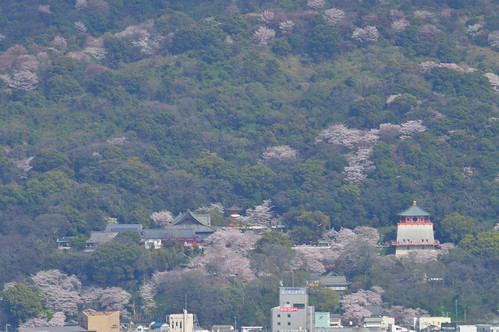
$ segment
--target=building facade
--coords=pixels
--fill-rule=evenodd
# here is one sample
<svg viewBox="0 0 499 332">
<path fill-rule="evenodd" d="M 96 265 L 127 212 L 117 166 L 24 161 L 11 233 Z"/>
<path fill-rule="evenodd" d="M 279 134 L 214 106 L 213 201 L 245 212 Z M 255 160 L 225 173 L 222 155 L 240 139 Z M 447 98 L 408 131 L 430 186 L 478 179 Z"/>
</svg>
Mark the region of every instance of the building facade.
<svg viewBox="0 0 499 332">
<path fill-rule="evenodd" d="M 193 332 L 194 326 L 194 315 L 189 313 L 184 309 L 182 314 L 173 314 L 169 315 L 169 320 L 170 332 Z"/>
<path fill-rule="evenodd" d="M 99 332 L 120 332 L 120 318 L 119 311 L 84 311 L 80 316 L 79 322 L 80 326 L 88 330 Z"/>
<path fill-rule="evenodd" d="M 271 322 L 272 332 L 293 332 L 302 331 L 315 332 L 315 308 L 308 305 L 308 295 L 306 287 L 279 287 L 279 306 L 271 309 Z"/>
<path fill-rule="evenodd" d="M 406 255 L 412 250 L 434 250 L 441 244 L 434 239 L 433 224 L 430 218 L 430 214 L 417 206 L 415 200 L 412 206 L 399 214 L 399 221 L 397 224 L 397 240 L 390 243 L 395 249 L 395 255 L 400 256 Z"/>
</svg>

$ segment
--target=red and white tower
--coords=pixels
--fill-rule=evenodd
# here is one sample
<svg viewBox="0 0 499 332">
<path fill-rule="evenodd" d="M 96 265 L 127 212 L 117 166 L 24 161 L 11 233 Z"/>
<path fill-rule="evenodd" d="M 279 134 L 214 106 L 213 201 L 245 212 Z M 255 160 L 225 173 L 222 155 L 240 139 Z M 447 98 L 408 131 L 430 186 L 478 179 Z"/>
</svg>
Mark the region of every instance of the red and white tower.
<svg viewBox="0 0 499 332">
<path fill-rule="evenodd" d="M 414 201 L 413 205 L 406 210 L 398 214 L 399 216 L 399 221 L 397 224 L 397 240 L 390 243 L 396 248 L 396 256 L 400 256 L 408 254 L 412 250 L 434 250 L 440 245 L 439 241 L 434 240 L 433 224 L 430 219 L 430 214 L 416 205 L 416 201 Z"/>
</svg>

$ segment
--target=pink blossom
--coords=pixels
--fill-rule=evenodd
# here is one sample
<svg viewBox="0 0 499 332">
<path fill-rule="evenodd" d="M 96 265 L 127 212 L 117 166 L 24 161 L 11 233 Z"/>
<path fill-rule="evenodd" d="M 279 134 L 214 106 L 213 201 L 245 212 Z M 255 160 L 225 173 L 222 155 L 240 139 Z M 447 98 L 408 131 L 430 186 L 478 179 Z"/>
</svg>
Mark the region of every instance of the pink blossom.
<svg viewBox="0 0 499 332">
<path fill-rule="evenodd" d="M 78 51 L 72 51 L 74 52 L 69 52 L 68 51 L 67 56 L 79 61 L 85 64 L 89 64 L 91 61 L 91 57 L 88 55 L 82 52 Z"/>
<path fill-rule="evenodd" d="M 424 10 L 417 10 L 414 12 L 414 16 L 418 18 L 420 18 L 426 20 L 430 20 L 434 19 L 435 15 L 432 12 Z"/>
<path fill-rule="evenodd" d="M 407 308 L 402 306 L 393 306 L 387 311 L 387 315 L 394 318 L 397 325 L 399 325 L 410 328 L 413 324 L 414 318 L 423 316 L 425 313 L 425 311 L 419 308 L 415 309 L 411 308 Z"/>
<path fill-rule="evenodd" d="M 340 301 L 341 307 L 344 312 L 342 321 L 343 320 L 345 324 L 350 325 L 350 321 L 354 325 L 359 326 L 363 318 L 367 317 L 371 315 L 370 311 L 365 308 L 368 306 L 377 306 L 383 304 L 381 296 L 384 291 L 379 286 L 374 286 L 369 290 L 364 290 L 362 289 L 355 293 L 349 294 L 342 297 Z"/>
<path fill-rule="evenodd" d="M 419 29 L 419 37 L 424 40 L 426 40 L 434 38 L 436 36 L 441 33 L 441 30 L 439 29 L 435 26 L 431 24 L 426 24 Z"/>
<path fill-rule="evenodd" d="M 262 11 L 259 17 L 259 21 L 263 24 L 267 24 L 271 23 L 274 17 L 274 12 L 273 12 L 269 10 Z"/>
<path fill-rule="evenodd" d="M 79 21 L 75 21 L 74 26 L 77 31 L 81 33 L 85 33 L 87 31 L 87 27 L 86 26 L 83 22 Z"/>
<path fill-rule="evenodd" d="M 13 64 L 13 69 L 16 71 L 34 71 L 38 69 L 39 62 L 34 56 L 28 55 L 20 55 L 20 56 L 16 58 Z"/>
<path fill-rule="evenodd" d="M 50 6 L 48 5 L 39 5 L 38 8 L 39 12 L 46 14 L 51 14 Z"/>
<path fill-rule="evenodd" d="M 339 9 L 333 8 L 324 11 L 324 17 L 327 23 L 331 25 L 335 25 L 342 21 L 345 17 L 345 15 L 344 11 Z"/>
<path fill-rule="evenodd" d="M 308 6 L 314 9 L 316 9 L 323 8 L 325 5 L 325 0 L 308 0 Z"/>
<path fill-rule="evenodd" d="M 273 207 L 271 200 L 264 200 L 262 204 L 254 207 L 255 208 L 248 208 L 245 212 L 245 216 L 240 218 L 241 220 L 251 225 L 266 225 L 268 226 L 277 224 L 279 222 L 280 218 L 274 214 L 271 210 Z"/>
<path fill-rule="evenodd" d="M 262 159 L 264 160 L 268 160 L 273 159 L 282 160 L 295 159 L 297 155 L 297 151 L 289 146 L 287 145 L 283 145 L 279 146 L 267 147 L 265 151 L 262 155 Z"/>
<path fill-rule="evenodd" d="M 77 305 L 81 302 L 81 296 L 79 295 L 81 290 L 81 283 L 75 275 L 69 276 L 57 270 L 50 270 L 46 271 L 41 271 L 31 277 L 35 285 L 40 291 L 46 302 L 47 307 L 55 311 L 59 311 L 72 316 L 76 315 L 78 313 L 78 309 Z"/>
<path fill-rule="evenodd" d="M 150 55 L 154 53 L 159 47 L 160 41 L 164 38 L 153 31 L 154 23 L 151 19 L 150 21 L 139 25 L 127 27 L 125 30 L 119 33 L 115 34 L 115 36 L 126 40 L 133 45 L 139 47 L 143 53 Z"/>
<path fill-rule="evenodd" d="M 486 73 L 485 75 L 489 81 L 494 91 L 499 92 L 499 76 L 493 73 Z"/>
<path fill-rule="evenodd" d="M 487 40 L 490 47 L 494 49 L 499 50 L 499 30 L 498 30 L 491 32 L 488 36 Z"/>
<path fill-rule="evenodd" d="M 286 20 L 279 23 L 279 28 L 283 34 L 291 34 L 295 24 L 293 21 L 289 20 Z"/>
<path fill-rule="evenodd" d="M 405 16 L 405 15 L 402 10 L 391 9 L 390 12 L 389 16 L 391 20 L 395 21 L 403 19 Z"/>
<path fill-rule="evenodd" d="M 46 315 L 43 311 L 39 317 L 31 319 L 20 325 L 20 327 L 24 328 L 37 327 L 49 327 L 64 326 L 65 324 L 66 317 L 63 312 L 58 312 L 54 313 L 52 319 L 48 320 L 47 319 Z"/>
<path fill-rule="evenodd" d="M 376 27 L 372 26 L 367 26 L 363 28 L 356 28 L 352 34 L 352 38 L 356 40 L 361 43 L 367 43 L 376 42 L 379 36 L 379 33 Z"/>
<path fill-rule="evenodd" d="M 252 39 L 256 41 L 259 45 L 264 46 L 266 45 L 275 37 L 276 33 L 273 29 L 268 28 L 261 26 L 258 30 L 253 33 Z"/>
<path fill-rule="evenodd" d="M 7 82 L 9 87 L 20 90 L 27 91 L 32 91 L 36 89 L 38 84 L 38 79 L 36 74 L 29 71 L 22 71 L 15 73 L 12 79 L 11 79 Z"/>
<path fill-rule="evenodd" d="M 403 18 L 393 22 L 391 25 L 392 30 L 397 33 L 402 32 L 404 31 L 406 27 L 410 25 L 410 23 L 404 18 Z"/>
<path fill-rule="evenodd" d="M 125 315 L 128 313 L 125 309 L 125 307 L 131 299 L 131 295 L 123 289 L 119 287 L 100 288 L 96 287 L 91 287 L 86 289 L 82 293 L 82 299 L 84 304 L 93 308 L 97 310 L 109 310 L 120 311 L 120 315 Z"/>
<path fill-rule="evenodd" d="M 167 210 L 163 210 L 158 212 L 153 212 L 150 216 L 151 219 L 158 225 L 162 227 L 169 225 L 174 220 L 173 216 L 171 212 Z"/>
<path fill-rule="evenodd" d="M 87 7 L 88 5 L 88 4 L 87 0 L 76 0 L 75 5 L 76 10 L 79 11 Z"/>
<path fill-rule="evenodd" d="M 58 49 L 63 50 L 64 50 L 67 48 L 67 44 L 66 39 L 60 36 L 57 36 L 52 40 L 51 45 Z"/>
</svg>

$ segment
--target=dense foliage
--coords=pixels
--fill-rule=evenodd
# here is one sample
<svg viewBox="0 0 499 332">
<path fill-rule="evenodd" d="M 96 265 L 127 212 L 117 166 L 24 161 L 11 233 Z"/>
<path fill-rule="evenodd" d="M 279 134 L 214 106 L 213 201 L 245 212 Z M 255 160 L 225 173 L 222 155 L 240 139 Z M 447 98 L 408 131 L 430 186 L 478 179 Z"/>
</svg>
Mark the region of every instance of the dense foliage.
<svg viewBox="0 0 499 332">
<path fill-rule="evenodd" d="M 415 200 L 433 215 L 437 239 L 459 247 L 437 262 L 408 267 L 380 262 L 372 247 L 358 246 L 370 252 L 358 261 L 343 255 L 333 268 L 354 280 L 354 290 L 382 285 L 385 303 L 420 307 L 433 313 L 459 299 L 460 311 L 467 310 L 468 318 L 481 319 L 496 314 L 497 300 L 489 294 L 498 265 L 498 231 L 493 229 L 499 215 L 499 53 L 499 5 L 493 0 L 461 1 L 325 1 L 127 0 L 23 1 L 7 0 L 0 3 L 0 185 L 0 283 L 21 282 L 40 271 L 55 268 L 97 287 L 121 286 L 134 295 L 134 311 L 151 314 L 179 311 L 183 304 L 171 301 L 152 312 L 136 298 L 140 287 L 155 274 L 185 265 L 198 252 L 173 246 L 154 252 L 141 248 L 130 233 L 91 253 L 82 251 L 91 231 L 104 230 L 110 217 L 121 223 L 140 223 L 146 228 L 157 227 L 151 213 L 159 211 L 184 212 L 217 203 L 249 209 L 248 223 L 255 219 L 283 223 L 287 235 L 270 233 L 262 237 L 251 256 L 268 278 L 219 284 L 200 276 L 205 286 L 195 290 L 188 285 L 197 281 L 170 280 L 156 296 L 183 299 L 182 289 L 199 292 L 191 296 L 208 301 L 227 300 L 210 319 L 199 302 L 196 308 L 202 323 L 229 323 L 236 314 L 246 324 L 268 324 L 268 308 L 275 304 L 278 281 L 286 270 L 282 261 L 295 256 L 291 244 L 311 243 L 334 229 L 368 226 L 380 229 L 383 241 L 393 239 L 397 215 Z M 39 314 L 37 294 L 26 293 L 21 285 L 5 289 L 1 319 L 16 324 Z M 338 302 L 321 289 L 310 295 L 320 309 L 339 310 Z M 437 271 L 446 278 L 444 287 L 435 287 L 414 277 Z M 56 250 L 56 238 L 73 236 L 71 253 Z M 20 310 L 9 309 L 15 302 L 6 296 L 17 291 L 25 306 Z M 219 211 L 213 218 L 226 225 Z"/>
</svg>

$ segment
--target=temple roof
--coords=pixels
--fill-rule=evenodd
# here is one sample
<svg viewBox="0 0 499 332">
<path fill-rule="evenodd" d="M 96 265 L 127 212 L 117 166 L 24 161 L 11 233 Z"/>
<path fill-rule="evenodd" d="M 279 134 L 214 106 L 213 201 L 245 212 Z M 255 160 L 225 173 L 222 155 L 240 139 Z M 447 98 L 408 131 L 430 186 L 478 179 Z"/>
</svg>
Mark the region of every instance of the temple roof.
<svg viewBox="0 0 499 332">
<path fill-rule="evenodd" d="M 173 220 L 171 224 L 175 226 L 182 225 L 195 225 L 210 226 L 211 224 L 211 218 L 210 214 L 194 214 L 189 209 L 186 213 L 182 214 L 180 214 Z"/>
<path fill-rule="evenodd" d="M 415 203 L 406 210 L 398 214 L 400 216 L 430 216 L 430 214 L 426 211 L 422 209 L 416 205 L 416 202 L 413 202 Z"/>
</svg>

